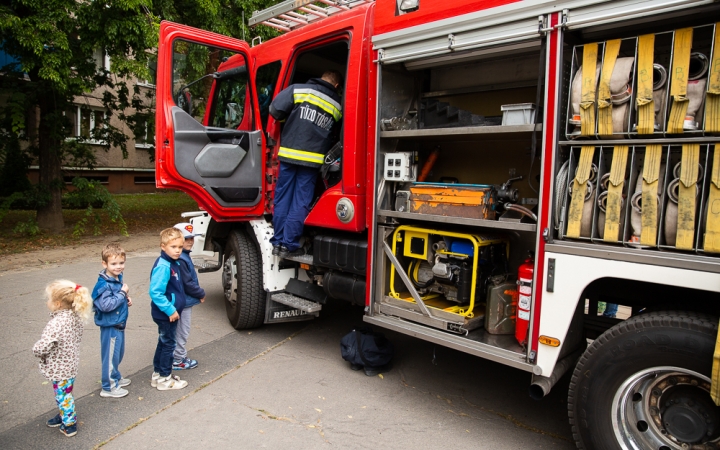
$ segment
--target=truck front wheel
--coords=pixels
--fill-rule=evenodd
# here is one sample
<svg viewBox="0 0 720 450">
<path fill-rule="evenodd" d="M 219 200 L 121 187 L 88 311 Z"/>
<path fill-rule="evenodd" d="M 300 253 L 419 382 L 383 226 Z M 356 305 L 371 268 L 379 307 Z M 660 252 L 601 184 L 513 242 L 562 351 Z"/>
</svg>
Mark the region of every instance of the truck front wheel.
<svg viewBox="0 0 720 450">
<path fill-rule="evenodd" d="M 225 297 L 226 313 L 230 323 L 234 328 L 239 330 L 257 327 L 263 324 L 265 314 L 266 294 L 263 288 L 262 273 L 262 264 L 259 252 L 251 237 L 243 230 L 233 230 L 228 237 L 225 252 L 222 273 L 222 280 Z"/>
<path fill-rule="evenodd" d="M 641 449 L 662 450 L 696 448 L 717 448 L 720 441 L 720 410 L 710 398 L 710 380 L 717 329 L 717 318 L 702 314 L 683 312 L 660 312 L 641 315 L 625 321 L 606 331 L 588 347 L 575 368 L 570 385 L 568 401 L 569 416 L 574 438 L 579 449 Z"/>
</svg>

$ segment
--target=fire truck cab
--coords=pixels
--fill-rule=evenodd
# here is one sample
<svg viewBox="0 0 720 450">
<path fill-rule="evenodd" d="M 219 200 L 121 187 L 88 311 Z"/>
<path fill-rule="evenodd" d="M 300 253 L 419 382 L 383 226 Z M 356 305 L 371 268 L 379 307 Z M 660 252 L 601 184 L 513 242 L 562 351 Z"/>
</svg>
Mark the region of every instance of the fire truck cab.
<svg viewBox="0 0 720 450">
<path fill-rule="evenodd" d="M 218 255 L 218 262 L 198 262 L 199 270 L 220 271 L 229 322 L 237 329 L 316 317 L 329 301 L 347 301 L 365 307 L 364 321 L 529 372 L 531 396 L 540 399 L 568 370 L 572 372 L 568 403 L 570 421 L 578 448 L 601 449 L 720 448 L 719 365 L 714 367 L 720 301 L 720 8 L 713 0 L 470 0 L 456 3 L 433 0 L 288 0 L 253 14 L 249 24 L 277 28 L 282 34 L 265 42 L 247 42 L 169 22 L 161 23 L 157 83 L 156 186 L 185 191 L 204 209 L 204 252 Z M 341 152 L 326 159 L 304 230 L 305 256 L 284 258 L 272 255 L 272 214 L 282 125 L 269 114 L 270 101 L 285 87 L 321 76 L 329 68 L 343 73 Z"/>
</svg>

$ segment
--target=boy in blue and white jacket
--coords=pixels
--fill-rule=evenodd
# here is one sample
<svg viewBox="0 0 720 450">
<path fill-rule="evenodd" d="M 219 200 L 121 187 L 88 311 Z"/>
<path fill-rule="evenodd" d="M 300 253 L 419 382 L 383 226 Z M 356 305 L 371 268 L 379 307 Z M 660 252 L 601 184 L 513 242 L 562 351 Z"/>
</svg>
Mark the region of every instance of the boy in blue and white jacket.
<svg viewBox="0 0 720 450">
<path fill-rule="evenodd" d="M 104 247 L 101 254 L 103 269 L 100 273 L 92 294 L 95 324 L 100 327 L 102 380 L 102 386 L 101 397 L 119 398 L 128 395 L 128 391 L 123 388 L 132 382 L 128 379 L 122 378 L 119 367 L 124 355 L 125 339 L 125 329 L 128 316 L 128 307 L 133 304 L 128 295 L 129 287 L 123 281 L 123 274 L 126 256 L 124 251 L 119 245 L 112 243 Z"/>
<path fill-rule="evenodd" d="M 176 347 L 176 331 L 178 322 L 186 303 L 186 297 L 180 272 L 180 264 L 178 260 L 182 252 L 184 241 L 182 233 L 177 228 L 167 228 L 161 232 L 161 254 L 156 261 L 152 269 L 150 280 L 149 294 L 152 301 L 151 306 L 152 319 L 158 325 L 159 337 L 153 362 L 154 370 L 151 380 L 151 385 L 161 391 L 166 390 L 182 389 L 187 386 L 187 382 L 172 374 L 173 355 Z"/>
<path fill-rule="evenodd" d="M 182 253 L 179 258 L 181 274 L 184 290 L 186 294 L 186 303 L 178 323 L 176 337 L 177 345 L 174 353 L 173 370 L 184 370 L 196 368 L 198 364 L 196 360 L 188 358 L 186 346 L 191 328 L 192 307 L 205 301 L 205 291 L 199 286 L 198 277 L 190 255 L 194 242 L 194 238 L 196 235 L 193 231 L 193 224 L 185 222 L 176 224 L 174 227 L 180 230 L 184 238 L 184 244 Z"/>
</svg>

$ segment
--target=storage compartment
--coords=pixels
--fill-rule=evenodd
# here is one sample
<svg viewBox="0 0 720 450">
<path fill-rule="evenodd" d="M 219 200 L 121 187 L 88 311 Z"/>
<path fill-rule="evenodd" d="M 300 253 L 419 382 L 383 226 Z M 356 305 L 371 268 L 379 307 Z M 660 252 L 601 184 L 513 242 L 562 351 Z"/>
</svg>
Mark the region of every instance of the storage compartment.
<svg viewBox="0 0 720 450">
<path fill-rule="evenodd" d="M 538 98 L 539 50 L 533 51 L 515 49 L 467 58 L 460 64 L 433 65 L 417 62 L 406 65 L 381 65 L 380 121 L 382 126 L 379 159 L 385 184 L 378 193 L 380 210 L 396 212 L 409 217 L 420 215 L 429 220 L 451 217 L 480 221 L 495 221 L 502 216 L 510 228 L 517 224 L 533 226 L 523 229 L 534 230 L 538 185 L 541 123 L 536 125 L 536 114 L 541 114 L 542 107 L 535 104 Z"/>
<path fill-rule="evenodd" d="M 538 54 L 534 52 L 518 54 L 509 53 L 501 57 L 478 58 L 478 61 L 416 70 L 408 70 L 400 65 L 383 66 L 380 115 L 381 129 L 385 131 L 397 131 L 465 127 L 484 127 L 508 125 L 530 125 L 534 120 L 518 120 L 516 114 L 527 115 L 524 110 L 533 108 L 526 106 L 534 103 L 537 96 L 538 64 Z M 513 108 L 513 121 L 504 124 L 503 105 Z"/>
<path fill-rule="evenodd" d="M 573 47 L 572 52 L 570 76 L 567 85 L 567 139 L 588 138 L 619 138 L 633 136 L 696 136 L 704 134 L 705 100 L 709 67 L 712 56 L 715 25 L 709 24 L 628 38 L 591 42 Z M 675 99 L 688 99 L 678 103 Z M 682 74 L 673 77 L 668 74 Z"/>
<path fill-rule="evenodd" d="M 614 40 L 604 31 L 598 31 L 586 44 L 574 45 L 568 61 L 570 69 L 564 85 L 567 98 L 566 142 L 560 142 L 558 169 L 555 182 L 556 202 L 554 206 L 555 223 L 558 238 L 621 246 L 628 249 L 672 251 L 710 255 L 720 253 L 720 233 L 716 239 L 714 229 L 720 230 L 720 210 L 714 212 L 710 198 L 716 191 L 710 179 L 717 145 L 706 128 L 708 72 L 714 52 L 720 51 L 712 46 L 717 30 L 714 24 L 687 26 L 666 21 L 659 32 L 650 32 L 649 27 L 636 31 L 638 36 Z M 625 84 L 630 86 L 628 106 L 618 100 L 625 95 Z M 594 72 L 585 73 L 584 66 L 594 66 Z"/>
<path fill-rule="evenodd" d="M 478 346 L 486 345 L 508 352 L 508 357 L 515 358 L 524 351 L 514 338 L 511 305 L 487 320 L 486 302 L 491 300 L 494 306 L 513 288 L 518 267 L 536 246 L 537 234 L 536 216 L 539 182 L 542 125 L 535 115 L 542 114 L 544 95 L 538 96 L 538 78 L 546 72 L 540 66 L 539 43 L 488 52 L 458 53 L 461 62 L 453 58 L 380 65 L 380 136 L 376 164 L 376 217 L 377 229 L 374 259 L 374 312 L 382 316 L 389 316 L 465 337 Z M 411 167 L 395 174 L 398 158 L 403 168 L 405 160 L 411 161 Z M 403 173 L 415 174 L 415 180 L 401 180 Z M 400 154 L 413 156 L 396 158 Z"/>
<path fill-rule="evenodd" d="M 556 179 L 556 191 L 562 203 L 557 206 L 561 216 L 557 222 L 561 232 L 560 237 L 602 243 L 619 244 L 631 248 L 645 249 L 652 248 L 698 252 L 704 251 L 703 244 L 708 220 L 713 221 L 720 214 L 708 206 L 711 188 L 712 166 L 717 144 L 680 144 L 676 145 L 630 145 L 624 158 L 616 158 L 615 153 L 623 150 L 617 146 L 600 145 L 588 147 L 592 153 L 590 171 L 582 203 L 578 200 L 579 207 L 573 207 L 573 189 L 577 186 L 576 177 L 568 177 L 568 173 L 577 175 L 582 157 L 582 146 L 571 147 L 568 161 L 562 166 Z M 615 202 L 617 236 L 606 235 L 609 208 L 613 207 L 611 202 Z M 622 165 L 621 159 L 625 159 L 624 167 L 613 189 L 613 163 Z M 682 171 L 684 158 L 695 170 Z M 646 207 L 650 198 L 655 198 L 655 209 Z M 711 244 L 712 253 L 720 253 L 720 249 Z M 614 189 L 616 194 L 609 194 Z"/>
</svg>

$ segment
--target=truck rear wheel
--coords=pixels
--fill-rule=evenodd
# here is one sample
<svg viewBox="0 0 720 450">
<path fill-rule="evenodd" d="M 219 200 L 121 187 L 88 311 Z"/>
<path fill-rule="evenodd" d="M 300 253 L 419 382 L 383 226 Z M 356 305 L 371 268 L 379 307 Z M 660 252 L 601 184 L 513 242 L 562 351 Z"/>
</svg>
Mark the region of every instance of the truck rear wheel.
<svg viewBox="0 0 720 450">
<path fill-rule="evenodd" d="M 637 316 L 619 324 L 605 332 L 588 347 L 575 368 L 569 390 L 568 402 L 569 416 L 574 438 L 579 449 L 638 449 L 661 450 L 692 448 L 717 448 L 720 441 L 720 410 L 710 398 L 710 380 L 717 329 L 717 319 L 707 315 L 684 312 L 658 312 Z"/>
<path fill-rule="evenodd" d="M 230 323 L 234 328 L 239 330 L 257 327 L 263 324 L 265 315 L 266 295 L 263 287 L 261 258 L 257 247 L 244 230 L 233 230 L 228 237 L 228 241 L 226 245 L 222 275 L 222 280 L 225 297 L 226 313 Z"/>
</svg>

